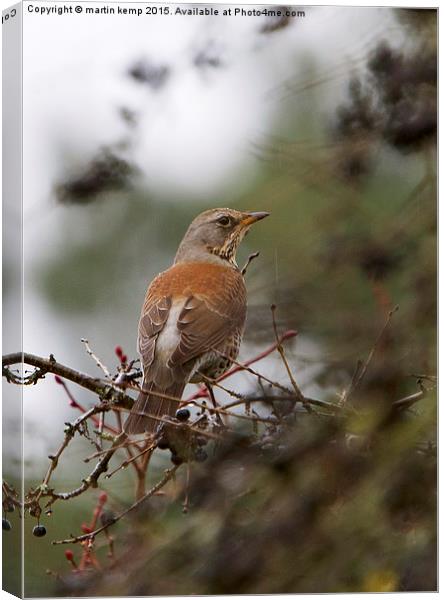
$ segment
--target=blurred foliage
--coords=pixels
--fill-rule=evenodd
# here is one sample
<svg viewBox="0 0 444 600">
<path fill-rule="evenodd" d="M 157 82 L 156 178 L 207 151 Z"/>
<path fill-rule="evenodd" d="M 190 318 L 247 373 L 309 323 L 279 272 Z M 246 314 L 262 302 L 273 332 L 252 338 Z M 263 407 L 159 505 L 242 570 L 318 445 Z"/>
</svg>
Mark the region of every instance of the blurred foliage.
<svg viewBox="0 0 444 600">
<path fill-rule="evenodd" d="M 119 158 L 113 150 L 109 148 L 102 148 L 88 166 L 85 172 L 78 176 L 72 178 L 57 186 L 55 192 L 60 203 L 86 203 L 94 201 L 95 197 L 103 193 L 108 191 L 124 189 L 128 186 L 130 178 L 134 173 L 134 168 L 121 158 Z"/>
<path fill-rule="evenodd" d="M 166 83 L 170 75 L 170 69 L 166 66 L 156 66 L 146 60 L 141 59 L 132 66 L 128 71 L 128 75 L 138 83 L 146 85 L 155 90 L 161 89 Z"/>
<path fill-rule="evenodd" d="M 219 447 L 210 462 L 204 466 L 192 464 L 189 492 L 190 512 L 183 516 L 178 501 L 140 510 L 117 536 L 119 547 L 125 542 L 126 549 L 120 556 L 120 565 L 103 575 L 96 572 L 82 578 L 66 577 L 59 584 L 57 594 L 96 595 L 160 595 L 268 593 L 299 593 L 424 590 L 436 590 L 436 494 L 436 463 L 433 450 L 424 443 L 434 423 L 434 403 L 431 397 L 424 405 L 421 418 L 404 414 L 388 421 L 380 419 L 381 414 L 368 413 L 359 435 L 352 436 L 353 419 L 334 418 L 324 419 L 300 414 L 295 422 L 263 435 L 261 444 L 250 445 L 245 436 Z M 176 494 L 185 494 L 183 472 L 176 484 Z"/>
<path fill-rule="evenodd" d="M 370 50 L 363 70 L 343 83 L 346 96 L 322 122 L 317 106 L 322 84 L 295 94 L 277 126 L 274 140 L 261 150 L 262 174 L 244 197 L 235 199 L 236 206 L 273 212 L 265 227 L 248 238 L 245 246 L 262 253 L 247 275 L 250 304 L 247 337 L 260 342 L 273 340 L 269 310 L 270 301 L 279 305 L 280 325 L 295 328 L 320 344 L 322 367 L 316 379 L 331 401 L 331 389 L 351 380 L 358 360 L 366 357 L 394 304 L 400 307 L 351 404 L 356 415 L 325 419 L 299 415 L 271 450 L 238 443 L 218 448 L 210 463 L 193 467 L 190 487 L 191 513 L 183 516 L 177 504 L 141 511 L 121 537 L 126 549 L 120 554 L 121 565 L 104 577 L 61 582 L 57 593 L 115 595 L 436 590 L 436 521 L 435 398 L 432 393 L 411 412 L 393 418 L 388 408 L 393 401 L 415 391 L 416 378 L 433 381 L 436 370 L 436 11 L 410 9 L 395 11 L 410 40 L 401 51 L 386 40 Z M 146 282 L 161 268 L 168 267 L 188 222 L 208 204 L 154 199 L 141 190 L 113 188 L 87 194 L 71 207 L 63 251 L 47 263 L 38 277 L 48 299 L 60 312 L 93 316 L 105 307 L 138 311 Z M 132 66 L 130 74 L 138 83 L 152 86 L 150 66 L 142 61 Z M 157 74 L 153 80 L 166 82 L 170 74 Z"/>
</svg>

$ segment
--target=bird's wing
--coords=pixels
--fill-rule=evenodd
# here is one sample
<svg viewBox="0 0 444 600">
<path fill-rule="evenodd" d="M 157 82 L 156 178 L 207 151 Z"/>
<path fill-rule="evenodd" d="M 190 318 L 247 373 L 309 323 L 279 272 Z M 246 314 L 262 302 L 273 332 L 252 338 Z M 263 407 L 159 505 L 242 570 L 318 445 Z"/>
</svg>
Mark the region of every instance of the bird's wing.
<svg viewBox="0 0 444 600">
<path fill-rule="evenodd" d="M 168 318 L 172 303 L 171 297 L 165 296 L 158 298 L 151 296 L 147 296 L 139 323 L 138 344 L 138 350 L 141 357 L 143 368 L 146 369 L 153 363 L 155 355 L 155 346 L 158 335 L 163 328 Z"/>
<path fill-rule="evenodd" d="M 170 366 L 182 365 L 198 357 L 214 348 L 222 349 L 225 341 L 229 340 L 235 334 L 242 335 L 246 314 L 246 294 L 243 280 L 240 275 L 230 282 L 230 286 L 225 286 L 218 290 L 212 290 L 213 294 L 196 294 L 188 297 L 178 318 L 177 327 L 180 333 L 180 340 L 169 361 Z"/>
</svg>

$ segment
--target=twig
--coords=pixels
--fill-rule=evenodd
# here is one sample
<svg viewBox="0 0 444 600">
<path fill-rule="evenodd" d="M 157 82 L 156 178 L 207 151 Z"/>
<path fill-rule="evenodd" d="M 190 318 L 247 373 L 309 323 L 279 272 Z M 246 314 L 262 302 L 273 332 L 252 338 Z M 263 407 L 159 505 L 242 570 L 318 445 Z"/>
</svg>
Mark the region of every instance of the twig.
<svg viewBox="0 0 444 600">
<path fill-rule="evenodd" d="M 267 397 L 265 394 L 264 397 L 248 397 L 241 400 L 237 400 L 223 406 L 227 409 L 243 404 L 250 404 L 254 402 L 269 403 L 282 401 L 283 402 L 287 402 L 293 398 L 286 396 L 274 396 L 274 395 Z M 341 407 L 337 404 L 321 400 L 311 398 L 304 396 L 305 401 L 315 406 L 318 406 L 337 413 L 341 412 Z"/>
<path fill-rule="evenodd" d="M 291 391 L 275 382 L 268 380 L 263 376 L 251 369 L 249 369 L 249 366 L 265 358 L 275 351 L 277 346 L 275 343 L 256 356 L 242 363 L 235 360 L 216 349 L 212 348 L 213 350 L 236 366 L 225 373 L 217 379 L 218 384 L 238 372 L 245 371 L 249 372 L 257 377 L 265 380 L 269 383 L 291 394 Z M 204 397 L 208 397 L 208 393 L 205 387 L 194 393 L 183 402 L 187 403 L 188 401 Z M 297 336 L 297 331 L 292 330 L 288 330 L 281 336 L 280 341 L 281 343 L 286 340 Z"/>
<path fill-rule="evenodd" d="M 210 412 L 237 418 L 251 420 L 254 419 L 245 415 L 231 412 L 217 406 L 210 408 L 206 405 L 200 403 L 195 400 L 187 400 L 185 402 L 178 398 L 150 391 L 150 394 L 177 402 L 183 406 L 192 404 L 201 409 L 210 411 Z M 163 423 L 176 426 L 180 426 L 180 423 L 174 422 L 170 418 L 160 417 L 157 415 L 152 414 L 145 411 L 141 412 L 136 411 L 134 414 L 142 416 L 145 416 Z M 256 420 L 267 423 L 273 422 L 270 418 L 253 417 Z M 202 435 L 208 435 L 208 432 L 201 431 Z M 194 430 L 191 426 L 190 430 Z"/>
<path fill-rule="evenodd" d="M 423 380 L 424 379 L 429 380 L 435 382 L 437 381 L 437 376 L 426 374 L 415 374 L 413 373 L 408 375 L 409 377 L 413 377 L 417 379 Z"/>
<path fill-rule="evenodd" d="M 112 381 L 112 377 L 108 369 L 99 359 L 92 350 L 87 339 L 81 337 L 81 341 L 85 346 L 86 350 L 88 354 L 95 362 L 99 369 L 101 369 L 105 376 L 105 378 Z M 103 446 L 103 440 L 101 436 L 103 432 L 105 418 L 104 413 L 101 413 L 99 420 L 99 426 L 98 424 L 99 434 L 99 442 L 100 450 Z"/>
<path fill-rule="evenodd" d="M 212 386 L 214 386 L 223 391 L 227 394 L 232 397 L 240 400 L 244 399 L 244 395 L 241 394 L 227 388 L 218 383 L 218 380 L 213 379 L 209 378 L 206 378 Z M 226 405 L 224 405 L 224 408 L 226 408 Z"/>
<path fill-rule="evenodd" d="M 130 465 L 131 464 L 135 461 L 142 456 L 143 456 L 148 452 L 150 452 L 156 448 L 156 444 L 153 444 L 143 450 L 138 454 L 133 456 L 129 459 L 122 462 L 121 465 L 116 468 L 105 476 L 106 480 L 107 479 L 111 478 L 114 474 Z"/>
<path fill-rule="evenodd" d="M 75 399 L 73 395 L 68 387 L 66 383 L 63 379 L 56 375 L 55 377 L 58 384 L 62 386 L 70 401 L 70 405 L 74 408 L 79 410 L 82 413 L 86 413 L 88 409 L 87 409 Z M 105 411 L 103 410 L 98 418 L 93 415 L 91 419 L 96 427 L 100 427 L 102 420 L 103 415 Z M 121 432 L 110 425 L 106 425 L 106 429 L 114 435 L 115 435 Z M 100 433 L 101 436 L 103 433 L 103 424 Z"/>
<path fill-rule="evenodd" d="M 81 337 L 81 341 L 85 346 L 86 351 L 91 358 L 95 361 L 96 365 L 99 369 L 101 369 L 104 374 L 106 379 L 112 380 L 112 377 L 108 369 L 99 359 L 94 353 L 89 345 L 88 339 L 82 338 Z"/>
<path fill-rule="evenodd" d="M 183 508 L 182 510 L 184 514 L 188 513 L 189 507 L 189 494 L 190 476 L 191 466 L 189 460 L 186 465 L 186 473 L 185 492 L 185 496 L 183 504 Z"/>
<path fill-rule="evenodd" d="M 205 379 L 205 384 L 207 388 L 213 407 L 213 409 L 209 409 L 211 413 L 216 414 L 216 418 L 220 427 L 224 428 L 225 424 L 222 418 L 220 413 L 221 413 L 220 407 L 218 405 L 213 392 L 212 387 L 210 382 L 206 381 L 206 377 Z M 199 406 L 196 402 L 194 403 L 198 406 Z"/>
<path fill-rule="evenodd" d="M 297 398 L 301 401 L 308 412 L 314 412 L 312 408 L 309 403 L 307 403 L 303 394 L 297 384 L 295 380 L 286 358 L 285 353 L 278 334 L 276 321 L 275 317 L 276 305 L 272 304 L 271 307 L 273 326 L 274 331 L 276 340 L 276 348 L 280 355 L 295 392 Z"/>
<path fill-rule="evenodd" d="M 82 480 L 82 484 L 80 486 L 69 492 L 65 492 L 59 493 L 53 492 L 46 494 L 51 496 L 52 499 L 50 503 L 51 504 L 56 500 L 67 500 L 79 496 L 91 487 L 95 488 L 100 475 L 107 471 L 109 462 L 122 441 L 127 437 L 125 433 L 121 433 L 115 440 L 111 447 L 107 451 L 96 465 L 88 477 Z"/>
<path fill-rule="evenodd" d="M 352 395 L 359 387 L 368 369 L 377 348 L 389 324 L 394 313 L 398 311 L 399 306 L 397 305 L 390 311 L 383 326 L 374 343 L 365 362 L 360 370 L 358 374 L 354 375 L 354 384 L 353 382 L 343 400 L 344 405 L 349 399 Z"/>
<path fill-rule="evenodd" d="M 392 406 L 397 409 L 407 409 L 415 403 L 426 395 L 425 391 L 420 391 L 413 394 L 395 401 Z"/>
<path fill-rule="evenodd" d="M 141 451 L 141 449 L 138 441 L 134 440 L 127 439 L 124 443 L 117 446 L 115 448 L 116 451 L 120 449 L 124 449 L 131 445 L 135 446 L 137 450 Z M 108 449 L 103 449 L 101 450 L 96 452 L 83 459 L 83 462 L 87 463 L 91 461 L 92 459 L 97 458 L 103 455 L 107 452 L 108 452 Z"/>
<path fill-rule="evenodd" d="M 229 360 L 237 366 L 229 372 L 231 375 L 237 372 L 244 371 L 249 373 L 256 377 L 260 380 L 264 380 L 272 386 L 285 392 L 291 396 L 293 393 L 290 389 L 270 379 L 248 366 L 249 362 L 243 364 L 231 358 L 227 355 L 215 348 L 212 348 L 212 350 L 220 355 L 224 358 Z M 196 397 L 201 397 L 201 394 L 197 393 L 193 395 L 187 400 L 183 402 L 187 404 Z M 276 346 L 272 349 L 275 350 Z"/>
<path fill-rule="evenodd" d="M 280 337 L 277 342 L 273 344 L 261 353 L 250 359 L 242 363 L 232 360 L 231 362 L 237 366 L 223 375 L 217 380 L 219 382 L 227 378 L 240 371 L 244 370 L 248 370 L 249 366 L 264 359 L 277 349 L 278 343 L 281 344 L 285 341 L 293 338 L 297 336 L 298 332 L 294 330 L 287 330 Z M 259 374 L 258 376 L 266 380 L 266 378 Z M 274 383 L 269 381 L 268 381 L 270 383 Z"/>
<path fill-rule="evenodd" d="M 62 540 L 54 540 L 51 544 L 56 545 L 81 542 L 85 540 L 92 540 L 100 533 L 116 523 L 130 512 L 135 509 L 152 496 L 166 484 L 173 477 L 179 466 L 175 466 L 170 469 L 166 470 L 163 478 L 156 484 L 143 496 L 126 509 L 117 515 L 111 520 L 95 530 L 89 533 L 79 536 L 74 536 L 70 538 Z"/>
<path fill-rule="evenodd" d="M 349 385 L 347 389 L 343 391 L 343 392 L 339 401 L 339 406 L 344 407 L 347 401 L 350 396 L 352 390 L 356 384 L 357 379 L 362 368 L 363 362 L 359 359 L 358 359 Z"/>
<path fill-rule="evenodd" d="M 423 385 L 421 380 L 419 379 L 417 383 L 420 388 L 420 391 L 405 397 L 393 402 L 392 407 L 396 409 L 400 409 L 402 410 L 410 408 L 414 404 L 419 400 L 425 397 L 430 390 L 435 388 L 426 389 Z"/>
<path fill-rule="evenodd" d="M 260 253 L 259 252 L 255 252 L 251 254 L 250 254 L 246 262 L 241 270 L 241 273 L 244 277 L 250 264 L 254 259 L 258 257 Z"/>
</svg>

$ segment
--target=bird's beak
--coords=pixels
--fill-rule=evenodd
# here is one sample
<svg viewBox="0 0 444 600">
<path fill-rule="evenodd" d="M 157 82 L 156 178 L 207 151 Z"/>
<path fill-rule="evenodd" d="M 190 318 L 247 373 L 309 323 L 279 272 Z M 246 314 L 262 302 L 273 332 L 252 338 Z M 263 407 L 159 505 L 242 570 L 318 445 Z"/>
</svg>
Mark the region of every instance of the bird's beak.
<svg viewBox="0 0 444 600">
<path fill-rule="evenodd" d="M 264 218 L 269 216 L 271 214 L 268 212 L 248 212 L 250 213 L 246 213 L 244 218 L 242 219 L 241 224 L 245 227 L 249 226 L 258 221 Z"/>
</svg>

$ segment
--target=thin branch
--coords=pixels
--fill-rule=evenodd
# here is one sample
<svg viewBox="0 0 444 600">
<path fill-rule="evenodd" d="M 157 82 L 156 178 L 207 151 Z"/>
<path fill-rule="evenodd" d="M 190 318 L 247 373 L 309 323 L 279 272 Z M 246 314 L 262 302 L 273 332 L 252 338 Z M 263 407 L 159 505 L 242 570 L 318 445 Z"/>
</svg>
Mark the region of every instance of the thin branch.
<svg viewBox="0 0 444 600">
<path fill-rule="evenodd" d="M 361 371 L 363 365 L 362 360 L 358 359 L 348 388 L 344 390 L 340 398 L 339 405 L 343 408 L 348 400 L 353 389 L 356 385 L 357 379 Z"/>
<path fill-rule="evenodd" d="M 267 380 L 265 377 L 248 368 L 252 364 L 256 363 L 265 358 L 275 351 L 277 347 L 275 343 L 259 354 L 243 363 L 237 361 L 217 350 L 213 349 L 215 351 L 223 357 L 227 359 L 236 366 L 220 376 L 217 380 L 218 383 L 230 377 L 236 373 L 243 371 L 249 372 L 257 377 Z M 188 401 L 204 397 L 208 397 L 208 393 L 204 385 L 200 390 L 194 393 L 183 402 L 187 403 Z M 288 330 L 281 336 L 280 341 L 281 343 L 286 340 L 297 336 L 297 331 L 292 330 Z M 268 380 L 267 381 L 291 395 L 291 391 L 286 388 Z"/>
<path fill-rule="evenodd" d="M 143 456 L 148 452 L 153 451 L 156 447 L 157 444 L 152 444 L 140 452 L 139 454 L 131 456 L 130 458 L 124 461 L 116 468 L 105 476 L 106 480 L 107 479 L 111 478 L 114 474 L 123 469 L 124 469 L 138 459 Z M 135 464 L 140 469 L 139 465 Z"/>
<path fill-rule="evenodd" d="M 217 353 L 224 358 L 230 361 L 237 366 L 229 372 L 231 375 L 237 372 L 244 371 L 249 373 L 256 377 L 260 380 L 264 380 L 272 386 L 277 388 L 285 392 L 291 396 L 293 395 L 293 392 L 288 388 L 270 379 L 248 366 L 249 362 L 243 364 L 230 357 L 222 352 L 215 348 L 212 348 L 213 351 Z M 193 400 L 196 397 L 201 397 L 200 393 L 195 394 L 185 401 L 186 404 Z M 275 350 L 277 346 L 273 346 L 273 350 Z"/>
<path fill-rule="evenodd" d="M 156 484 L 143 496 L 126 509 L 117 515 L 113 519 L 90 533 L 79 536 L 74 536 L 70 538 L 62 540 L 54 540 L 51 544 L 56 545 L 81 542 L 87 540 L 92 540 L 100 533 L 116 523 L 130 512 L 139 507 L 144 502 L 159 491 L 173 477 L 179 466 L 175 466 L 170 469 L 166 470 L 163 478 Z"/>
<path fill-rule="evenodd" d="M 96 365 L 104 374 L 106 379 L 112 380 L 112 377 L 108 369 L 99 359 L 94 353 L 89 345 L 88 339 L 82 338 L 81 337 L 81 341 L 85 346 L 86 351 L 91 358 L 93 359 L 96 364 Z"/>
<path fill-rule="evenodd" d="M 415 393 L 405 397 L 393 402 L 392 407 L 399 410 L 404 410 L 409 408 L 418 401 L 426 396 L 428 392 L 435 388 L 426 389 L 423 385 L 421 380 L 418 380 L 418 385 L 420 389 L 419 391 Z"/>
<path fill-rule="evenodd" d="M 250 264 L 254 259 L 258 257 L 260 253 L 259 252 L 255 252 L 251 254 L 250 254 L 246 262 L 241 270 L 241 273 L 244 277 Z"/>
<path fill-rule="evenodd" d="M 291 339 L 297 336 L 298 332 L 294 330 L 286 330 L 282 335 L 277 342 L 273 344 L 261 353 L 243 363 L 240 363 L 232 360 L 231 362 L 237 366 L 224 374 L 217 381 L 219 382 L 227 378 L 240 371 L 244 370 L 248 370 L 249 366 L 264 359 L 277 349 L 278 343 L 282 344 L 285 340 Z M 264 379 L 265 379 L 262 375 L 258 375 Z"/>
<path fill-rule="evenodd" d="M 409 408 L 414 404 L 421 399 L 425 397 L 426 393 L 425 391 L 420 391 L 400 399 L 394 402 L 392 406 L 397 409 L 405 409 Z"/>
<path fill-rule="evenodd" d="M 391 320 L 393 315 L 399 310 L 399 306 L 395 306 L 389 313 L 385 322 L 373 345 L 365 362 L 357 375 L 355 372 L 354 378 L 353 376 L 354 381 L 350 387 L 347 394 L 343 397 L 343 405 L 349 400 L 351 396 L 359 387 L 367 371 L 372 360 L 376 350 Z"/>
<path fill-rule="evenodd" d="M 273 326 L 274 331 L 276 340 L 276 346 L 291 382 L 295 392 L 297 398 L 301 401 L 308 412 L 313 412 L 313 410 L 309 403 L 307 403 L 304 396 L 296 382 L 293 375 L 285 355 L 285 353 L 278 334 L 276 321 L 275 317 L 276 305 L 272 304 L 271 307 Z"/>
<path fill-rule="evenodd" d="M 282 401 L 283 402 L 287 402 L 293 398 L 286 396 L 278 396 L 270 395 L 268 398 L 265 394 L 263 397 L 254 397 L 250 396 L 243 399 L 236 400 L 223 406 L 226 410 L 243 404 L 248 404 L 260 402 L 261 403 L 269 403 Z M 342 408 L 337 404 L 304 396 L 306 402 L 319 407 L 338 413 L 342 412 Z M 294 397 L 295 400 L 298 400 Z"/>
<path fill-rule="evenodd" d="M 244 419 L 250 418 L 245 415 L 230 412 L 217 406 L 210 409 L 205 405 L 201 404 L 194 399 L 193 398 L 186 400 L 170 395 L 150 389 L 148 391 L 150 395 L 175 402 L 180 406 L 185 406 L 191 404 L 195 405 L 195 406 L 204 410 L 210 410 L 210 412 L 218 413 L 237 418 Z M 139 412 L 133 413 L 142 416 L 149 417 L 160 422 L 171 424 L 175 424 L 174 422 L 162 417 L 150 413 L 146 412 Z M 128 389 L 134 389 L 135 391 L 144 392 L 145 390 L 139 386 L 130 385 Z M 269 423 L 271 419 L 261 418 L 257 420 Z M 287 391 L 291 394 L 292 392 L 283 387 L 283 391 Z M 247 367 L 246 367 L 246 371 L 253 371 Z M 266 378 L 258 374 L 259 377 Z"/>
<path fill-rule="evenodd" d="M 120 445 L 115 447 L 115 450 L 124 449 L 131 445 L 135 447 L 138 451 L 142 451 L 139 445 L 139 441 L 127 439 Z M 92 460 L 101 456 L 102 456 L 108 452 L 108 449 L 103 449 L 97 451 L 83 459 L 83 462 L 88 463 Z"/>
<path fill-rule="evenodd" d="M 33 366 L 39 369 L 45 374 L 49 372 L 71 381 L 96 394 L 103 400 L 111 400 L 120 406 L 130 409 L 135 401 L 115 386 L 98 378 L 94 378 L 57 362 L 52 355 L 48 360 L 33 354 L 17 352 L 3 356 L 2 360 L 3 374 L 6 378 L 5 369 L 8 365 L 25 363 Z"/>
<path fill-rule="evenodd" d="M 96 488 L 97 486 L 97 482 L 101 474 L 105 473 L 107 471 L 109 462 L 123 440 L 127 437 L 125 433 L 121 433 L 115 440 L 112 445 L 102 457 L 88 477 L 82 480 L 82 484 L 77 488 L 69 492 L 58 493 L 54 492 L 50 492 L 42 495 L 50 495 L 52 499 L 51 504 L 56 500 L 67 500 L 80 495 L 91 487 Z"/>
</svg>

